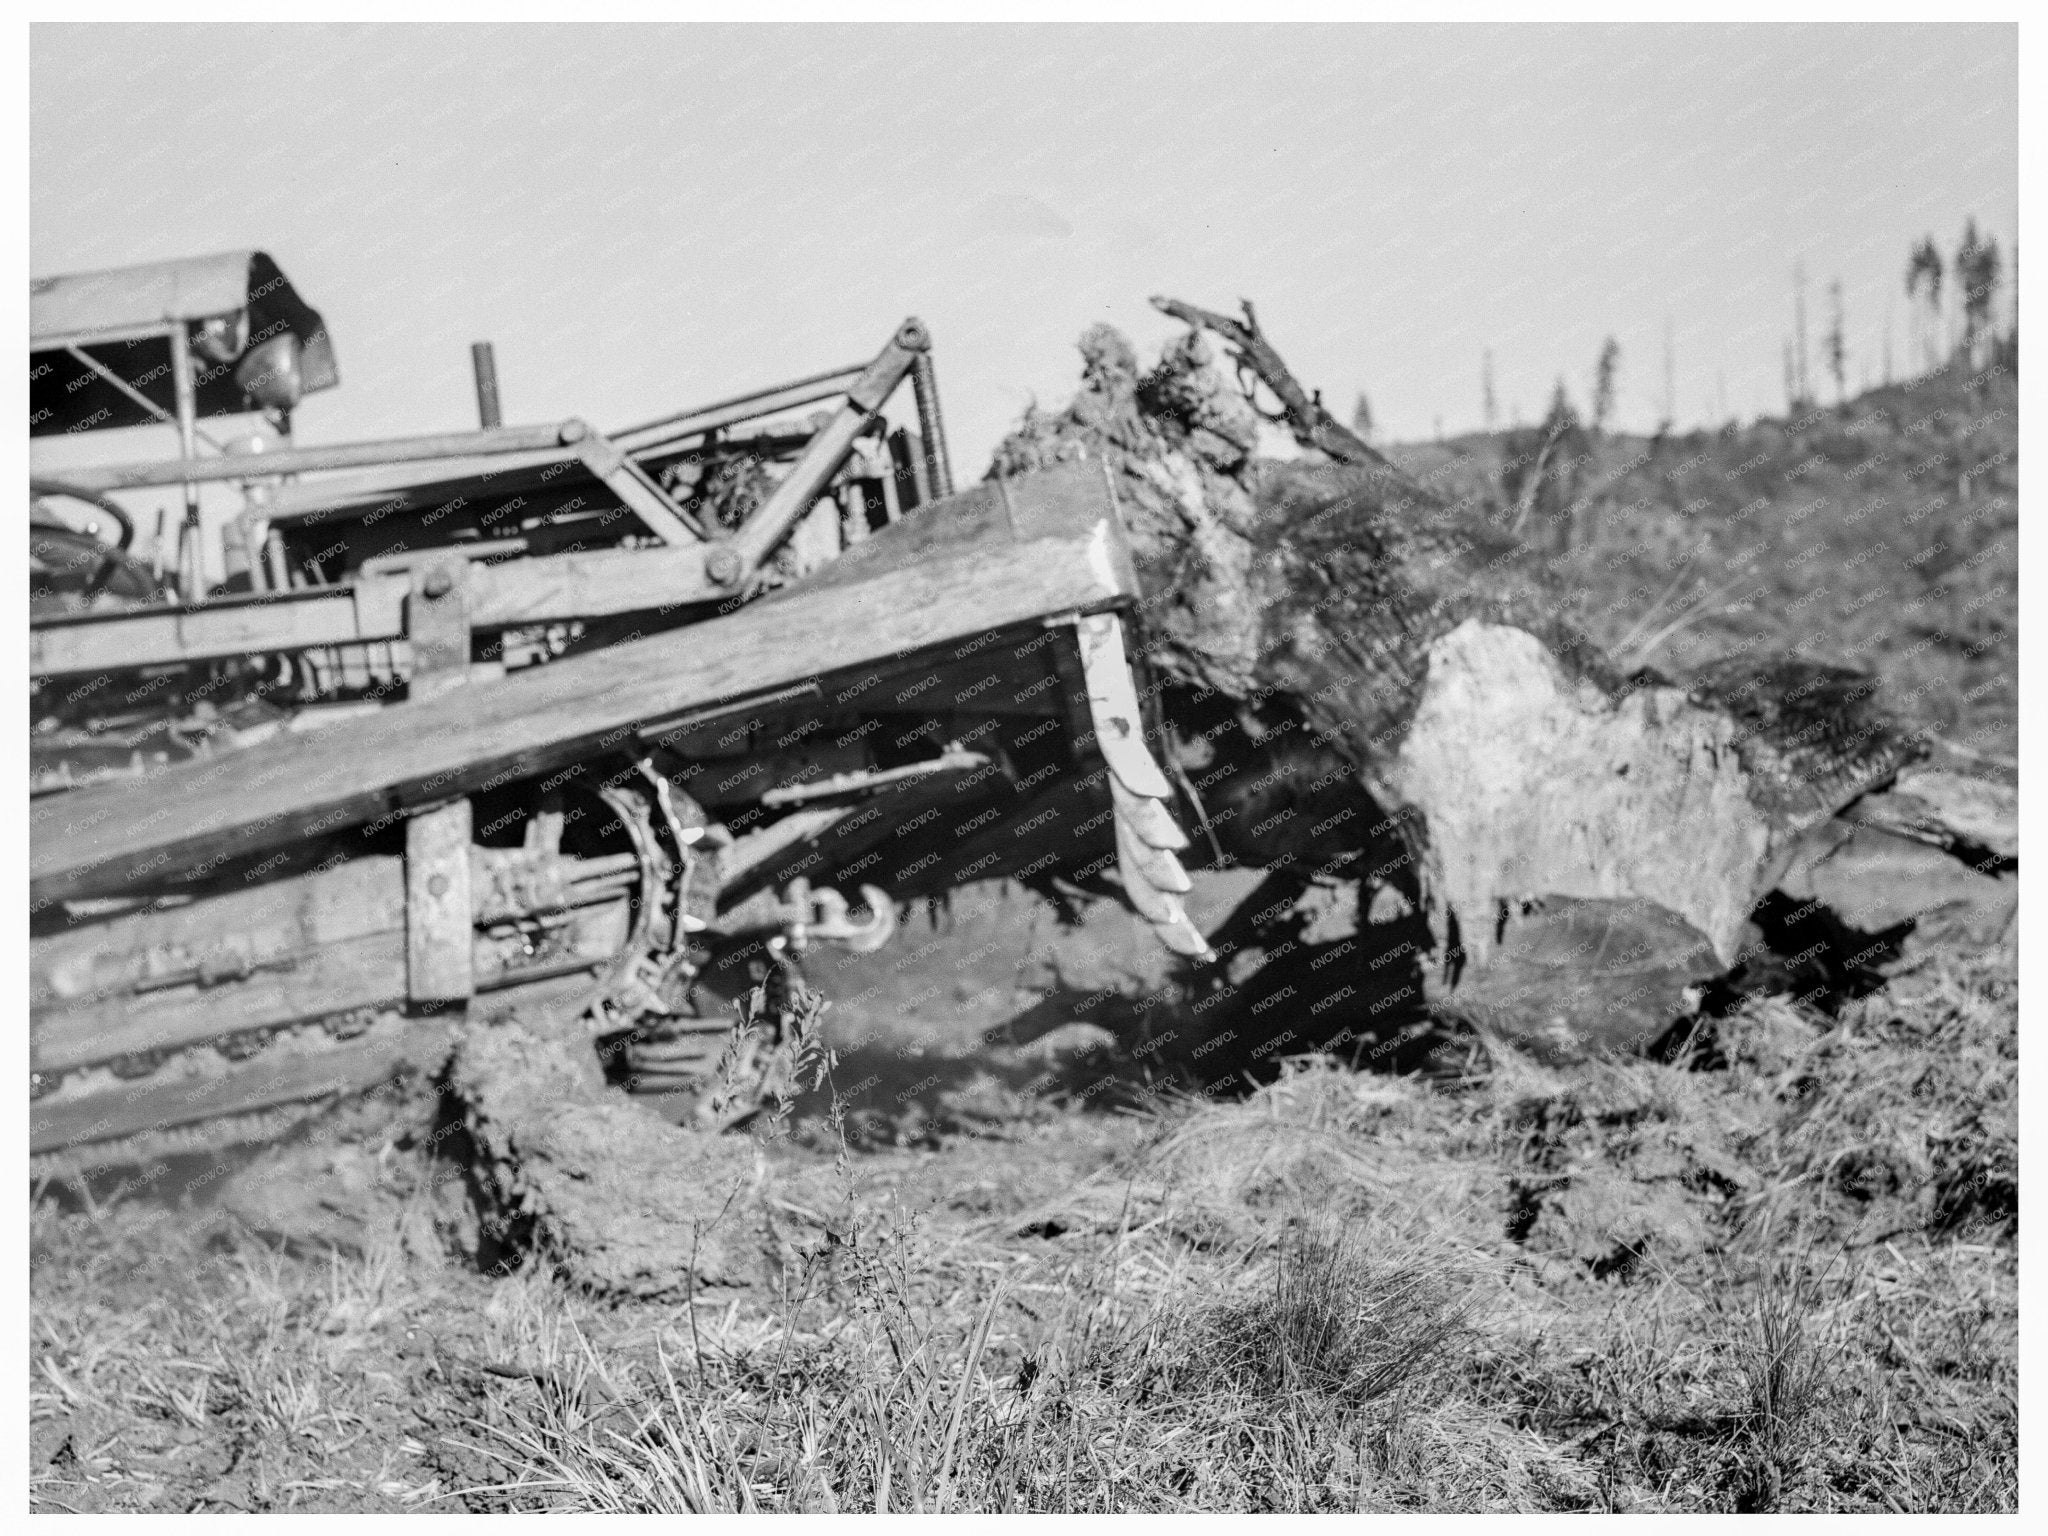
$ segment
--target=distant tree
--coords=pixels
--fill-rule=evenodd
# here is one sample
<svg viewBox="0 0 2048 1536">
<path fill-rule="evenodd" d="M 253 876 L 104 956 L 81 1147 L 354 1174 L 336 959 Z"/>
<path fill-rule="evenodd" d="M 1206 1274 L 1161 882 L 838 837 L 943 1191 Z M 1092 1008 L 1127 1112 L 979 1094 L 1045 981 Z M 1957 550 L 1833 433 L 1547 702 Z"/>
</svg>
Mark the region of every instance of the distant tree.
<svg viewBox="0 0 2048 1536">
<path fill-rule="evenodd" d="M 1493 355 L 1488 348 L 1483 354 L 1482 371 L 1482 402 L 1484 427 L 1489 433 L 1493 431 L 1497 422 L 1498 408 L 1494 377 Z"/>
<path fill-rule="evenodd" d="M 1538 542 L 1561 552 L 1570 545 L 1573 498 L 1591 451 L 1591 442 L 1581 418 L 1571 403 L 1562 380 L 1558 379 L 1544 420 L 1534 428 L 1512 432 L 1504 445 L 1507 455 L 1502 474 L 1502 488 L 1513 509 L 1511 531 L 1522 535 L 1533 519 L 1545 532 Z"/>
<path fill-rule="evenodd" d="M 1935 361 L 1940 326 L 1941 298 L 1944 274 L 1943 261 L 1932 237 L 1928 235 L 1909 254 L 1905 284 L 1909 301 L 1925 292 L 1926 319 L 1922 328 L 1923 367 L 1931 367 Z"/>
<path fill-rule="evenodd" d="M 1357 394 L 1351 421 L 1353 429 L 1361 439 L 1370 443 L 1374 434 L 1373 416 L 1367 395 L 1362 391 Z"/>
<path fill-rule="evenodd" d="M 1981 238 L 1973 219 L 1968 220 L 1952 265 L 1952 271 L 1958 288 L 1963 324 L 1961 352 L 1967 366 L 1976 367 L 1980 340 L 1991 333 L 1991 316 L 2001 273 L 2001 257 L 1995 239 Z"/>
<path fill-rule="evenodd" d="M 1596 363 L 1591 400 L 1591 427 L 1596 435 L 1604 431 L 1612 415 L 1615 402 L 1620 351 L 1618 342 L 1610 335 L 1602 346 Z"/>
<path fill-rule="evenodd" d="M 1806 277 L 1803 261 L 1797 261 L 1795 265 L 1793 278 L 1794 290 L 1796 361 L 1794 384 L 1794 410 L 1810 403 L 1812 397 L 1809 364 L 1808 332 L 1806 310 Z"/>
<path fill-rule="evenodd" d="M 1664 383 L 1663 398 L 1657 435 L 1661 438 L 1669 432 L 1675 421 L 1676 401 L 1675 370 L 1675 341 L 1672 317 L 1667 313 L 1664 324 L 1662 354 Z"/>
<path fill-rule="evenodd" d="M 2007 286 L 2011 296 L 2007 316 L 2008 330 L 1995 346 L 1995 361 L 2008 372 L 2016 372 L 2018 364 L 2019 295 L 2019 253 L 2017 240 L 2014 243 L 2010 280 Z"/>
<path fill-rule="evenodd" d="M 1828 329 L 1823 338 L 1824 355 L 1837 389 L 1838 403 L 1846 401 L 1846 351 L 1842 285 L 1838 277 L 1829 284 L 1830 309 Z"/>
</svg>

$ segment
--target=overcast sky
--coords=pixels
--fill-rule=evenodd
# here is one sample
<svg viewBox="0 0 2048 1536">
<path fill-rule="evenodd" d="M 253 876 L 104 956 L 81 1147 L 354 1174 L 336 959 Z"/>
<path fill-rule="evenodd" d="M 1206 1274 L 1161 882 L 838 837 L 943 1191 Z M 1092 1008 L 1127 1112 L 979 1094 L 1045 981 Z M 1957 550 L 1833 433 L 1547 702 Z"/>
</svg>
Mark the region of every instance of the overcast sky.
<svg viewBox="0 0 2048 1536">
<path fill-rule="evenodd" d="M 1646 427 L 1659 415 L 1668 318 L 1680 422 L 1782 409 L 1781 344 L 1791 328 L 1793 263 L 1804 260 L 1816 338 L 1831 279 L 1844 285 L 1852 382 L 1878 373 L 1888 314 L 1896 369 L 1908 356 L 1902 275 L 1908 243 L 1931 230 L 1947 251 L 1971 214 L 2009 249 L 2017 205 L 2016 31 L 1995 27 L 1492 28 L 44 27 L 32 32 L 32 270 L 37 276 L 252 245 L 269 250 L 331 325 L 343 383 L 300 409 L 301 442 L 473 426 L 467 343 L 495 340 L 508 421 L 583 415 L 606 427 L 871 355 L 906 313 L 931 324 L 959 474 L 972 479 L 1027 400 L 1063 401 L 1078 373 L 1073 341 L 1091 321 L 1111 320 L 1149 351 L 1175 329 L 1145 304 L 1157 292 L 1220 308 L 1253 297 L 1270 339 L 1342 415 L 1364 389 L 1385 433 L 1405 439 L 1480 425 L 1482 352 L 1493 350 L 1501 412 L 1537 416 L 1558 374 L 1582 399 L 1603 336 L 1621 340 L 1621 424 Z"/>
</svg>

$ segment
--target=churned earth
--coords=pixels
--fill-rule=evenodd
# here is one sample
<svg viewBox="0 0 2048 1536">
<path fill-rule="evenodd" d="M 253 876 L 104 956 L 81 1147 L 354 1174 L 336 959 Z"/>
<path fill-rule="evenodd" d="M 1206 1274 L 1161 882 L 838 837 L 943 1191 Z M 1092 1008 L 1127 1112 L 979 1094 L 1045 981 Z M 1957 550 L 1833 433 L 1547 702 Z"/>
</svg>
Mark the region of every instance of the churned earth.
<svg viewBox="0 0 2048 1536">
<path fill-rule="evenodd" d="M 989 885 L 909 916 L 893 946 L 869 957 L 811 956 L 810 978 L 831 997 L 786 1107 L 713 1139 L 576 1078 L 544 1035 L 470 1051 L 444 1083 L 407 1083 L 323 1114 L 268 1151 L 44 1181 L 31 1189 L 30 1505 L 33 1510 L 2012 1510 L 2017 1502 L 2017 964 L 2014 943 L 1927 942 L 1851 988 L 1758 987 L 1720 1000 L 1648 1057 L 1548 1065 L 1504 1042 L 1445 1031 L 1386 1052 L 1316 1052 L 1306 1025 L 1287 1047 L 1219 1070 L 1170 972 L 1112 903 L 1085 905 L 1075 927 L 1030 892 Z M 1937 380 L 1722 436 L 1602 444 L 1571 555 L 1608 644 L 1646 665 L 1767 638 L 1882 671 L 1947 767 L 2009 782 L 2016 772 L 2016 456 L 2010 380 Z M 602 1180 L 617 1136 L 674 1173 L 630 1194 L 694 1244 L 695 1266 L 641 1244 L 641 1229 L 553 1219 Z M 1395 451 L 1446 493 L 1493 494 L 1508 448 L 1492 438 Z M 559 1070 L 562 1113 L 539 1142 L 492 1107 Z M 1205 930 L 1243 901 L 1259 877 L 1226 870 L 1190 895 Z"/>
<path fill-rule="evenodd" d="M 805 1117 L 735 1147 L 750 1164 L 705 1232 L 733 1262 L 702 1283 L 603 1291 L 535 1250 L 493 1249 L 429 1098 L 356 1106 L 220 1178 L 177 1169 L 148 1190 L 40 1191 L 32 1214 L 31 1499 L 36 1509 L 1125 1509 L 1228 1508 L 1998 1509 L 2016 1499 L 2016 979 L 2012 954 L 1928 958 L 1829 1020 L 1775 999 L 1745 1003 L 1673 1057 L 1557 1069 L 1498 1054 L 1461 1076 L 1377 1075 L 1306 1057 L 1251 1095 L 1108 1110 L 1043 1092 L 969 1114 L 906 1113 L 898 1136 Z"/>
</svg>

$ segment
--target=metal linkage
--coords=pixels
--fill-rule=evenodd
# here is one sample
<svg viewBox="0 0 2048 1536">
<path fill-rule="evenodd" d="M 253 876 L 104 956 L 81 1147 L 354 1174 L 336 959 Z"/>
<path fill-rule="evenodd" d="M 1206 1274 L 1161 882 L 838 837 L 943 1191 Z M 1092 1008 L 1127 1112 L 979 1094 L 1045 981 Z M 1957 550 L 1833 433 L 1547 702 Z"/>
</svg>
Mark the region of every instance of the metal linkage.
<svg viewBox="0 0 2048 1536">
<path fill-rule="evenodd" d="M 466 1002 L 474 993 L 470 849 L 471 803 L 465 798 L 412 816 L 407 823 L 406 886 L 407 993 L 414 1001 L 439 1004 Z"/>
<path fill-rule="evenodd" d="M 595 476 L 654 532 L 671 547 L 703 543 L 704 533 L 700 525 L 613 442 L 580 420 L 572 420 L 561 427 L 561 440 L 572 447 Z"/>
<path fill-rule="evenodd" d="M 932 494 L 937 498 L 953 495 L 954 486 L 932 356 L 928 348 L 918 353 L 913 370 L 913 384 L 927 471 Z"/>
<path fill-rule="evenodd" d="M 471 344 L 472 359 L 478 402 L 480 426 L 487 431 L 502 426 L 502 414 L 493 344 L 485 340 Z"/>
<path fill-rule="evenodd" d="M 432 698 L 467 681 L 471 662 L 472 607 L 469 578 L 471 562 L 457 558 L 414 567 L 410 573 L 410 588 L 406 609 L 406 631 L 412 654 L 407 696 L 414 699 Z"/>
<path fill-rule="evenodd" d="M 920 321 L 913 318 L 907 320 L 847 392 L 845 405 L 811 439 L 798 459 L 769 496 L 728 540 L 714 546 L 705 564 L 709 579 L 727 588 L 738 588 L 766 559 L 801 518 L 807 515 L 846 459 L 870 420 L 930 347 L 930 336 Z"/>
<path fill-rule="evenodd" d="M 560 424 L 380 440 L 318 448 L 292 449 L 256 457 L 236 456 L 190 461 L 155 461 L 90 467 L 66 471 L 66 479 L 88 490 L 103 492 L 173 484 L 219 482 L 468 457 L 504 455 L 562 449 Z"/>
</svg>

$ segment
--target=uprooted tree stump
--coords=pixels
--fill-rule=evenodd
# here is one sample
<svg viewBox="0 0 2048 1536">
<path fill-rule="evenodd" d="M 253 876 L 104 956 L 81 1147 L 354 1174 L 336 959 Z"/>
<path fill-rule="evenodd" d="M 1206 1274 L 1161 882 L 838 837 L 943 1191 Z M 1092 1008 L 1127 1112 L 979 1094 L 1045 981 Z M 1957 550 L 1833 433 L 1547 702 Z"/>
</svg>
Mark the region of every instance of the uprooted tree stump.
<svg viewBox="0 0 2048 1536">
<path fill-rule="evenodd" d="M 447 1079 L 475 1149 L 475 1168 L 488 1234 L 510 1251 L 534 1254 L 572 1284 L 603 1294 L 645 1297 L 679 1294 L 688 1286 L 746 1285 L 762 1278 L 770 1238 L 762 1198 L 766 1172 L 751 1140 L 680 1128 L 607 1090 L 586 1042 L 538 1021 L 509 1019 L 468 1031 L 458 1044 Z"/>
<path fill-rule="evenodd" d="M 1165 743 L 1213 854 L 1276 873 L 1244 906 L 1268 912 L 1312 870 L 1357 880 L 1360 922 L 1412 925 L 1410 965 L 1388 966 L 1389 945 L 1359 944 L 1373 974 L 1323 956 L 1244 990 L 1234 1027 L 1251 1037 L 1269 1027 L 1246 1014 L 1288 996 L 1288 1015 L 1357 1033 L 1408 988 L 1431 1007 L 1557 1050 L 1648 1046 L 1689 1004 L 1688 990 L 1734 967 L 1759 935 L 1750 916 L 1783 876 L 1851 833 L 1833 818 L 1921 755 L 1913 739 L 1876 708 L 1873 678 L 1795 657 L 1748 654 L 1700 669 L 1682 683 L 1649 670 L 1626 674 L 1568 620 L 1570 602 L 1536 550 L 1420 486 L 1338 423 L 1288 371 L 1246 303 L 1242 322 L 1170 299 L 1153 303 L 1191 326 L 1148 371 L 1116 330 L 1098 325 L 1082 337 L 1082 389 L 1059 411 L 1032 410 L 997 451 L 991 473 L 1002 477 L 1085 456 L 1110 467 L 1139 562 L 1147 656 L 1157 674 Z M 1304 456 L 1282 462 L 1257 456 L 1261 418 L 1286 425 Z M 1227 945 L 1299 948 L 1250 917 L 1225 925 Z M 1207 985 L 1237 990 L 1249 968 L 1227 953 Z M 1216 368 L 1205 331 L 1230 346 L 1244 388 Z M 1251 380 L 1268 388 L 1279 409 L 1260 411 Z M 1971 888 L 1994 919 L 2003 898 Z"/>
</svg>

